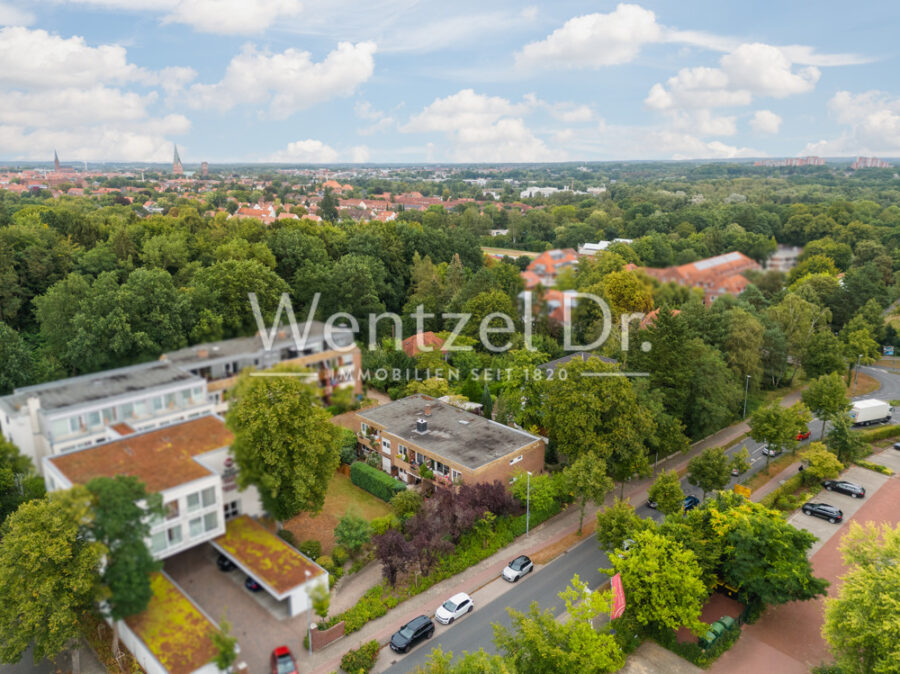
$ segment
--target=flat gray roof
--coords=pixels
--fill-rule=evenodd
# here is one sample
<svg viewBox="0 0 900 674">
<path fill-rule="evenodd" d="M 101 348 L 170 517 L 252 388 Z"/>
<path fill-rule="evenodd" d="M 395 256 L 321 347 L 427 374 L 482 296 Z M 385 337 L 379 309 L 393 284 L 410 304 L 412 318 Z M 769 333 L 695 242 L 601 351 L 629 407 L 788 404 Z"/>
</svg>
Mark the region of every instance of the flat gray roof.
<svg viewBox="0 0 900 674">
<path fill-rule="evenodd" d="M 615 364 L 618 362 L 614 359 L 582 351 L 575 352 L 540 365 L 538 367 L 543 370 L 547 371 L 550 377 L 556 369 L 575 359 L 579 359 L 586 363 L 590 358 L 595 357 L 608 364 Z"/>
<path fill-rule="evenodd" d="M 541 438 L 523 431 L 501 424 L 424 395 L 418 394 L 386 404 L 358 411 L 357 415 L 364 420 L 377 424 L 390 433 L 410 442 L 433 454 L 436 459 L 444 458 L 470 469 L 475 469 L 508 455 Z M 415 431 L 419 417 L 427 421 L 427 431 L 423 434 Z M 430 416 L 426 416 L 424 410 L 427 402 L 432 406 Z"/>
<path fill-rule="evenodd" d="M 0 401 L 14 411 L 18 411 L 26 407 L 28 398 L 36 396 L 40 399 L 42 409 L 48 411 L 79 405 L 180 382 L 195 381 L 199 384 L 203 381 L 200 377 L 184 371 L 167 362 L 155 361 L 147 363 L 94 373 L 16 389 L 13 393 L 0 399 Z"/>
<path fill-rule="evenodd" d="M 185 366 L 194 365 L 201 362 L 258 354 L 264 351 L 262 336 L 258 334 L 250 337 L 240 337 L 213 342 L 198 344 L 163 354 L 161 358 L 177 365 Z M 297 347 L 290 327 L 279 329 L 278 334 L 272 344 L 272 351 L 288 347 Z M 325 324 L 318 321 L 309 321 L 308 341 L 318 341 L 324 338 Z M 348 345 L 352 340 L 352 332 L 335 325 L 333 332 L 337 345 L 344 346 L 340 337 L 349 335 Z M 306 324 L 299 324 L 298 328 L 301 339 Z M 207 353 L 203 358 L 199 355 L 203 350 Z M 304 347 L 302 344 L 298 347 L 301 351 Z"/>
</svg>

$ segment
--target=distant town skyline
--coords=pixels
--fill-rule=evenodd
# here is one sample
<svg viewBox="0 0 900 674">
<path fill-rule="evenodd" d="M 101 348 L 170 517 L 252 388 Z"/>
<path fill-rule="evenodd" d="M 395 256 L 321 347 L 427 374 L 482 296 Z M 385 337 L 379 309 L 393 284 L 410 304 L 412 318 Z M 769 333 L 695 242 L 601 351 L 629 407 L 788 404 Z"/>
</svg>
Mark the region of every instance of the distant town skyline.
<svg viewBox="0 0 900 674">
<path fill-rule="evenodd" d="M 444 3 L 401 0 L 367 3 L 278 0 L 0 0 L 0 161 L 52 161 L 56 151 L 65 164 L 102 161 L 172 163 L 175 143 L 185 164 L 256 162 L 311 163 L 523 162 L 821 156 L 900 156 L 900 95 L 894 78 L 898 57 L 891 32 L 900 17 L 900 6 L 869 2 L 864 11 L 848 13 L 846 3 L 803 1 L 785 5 L 766 0 L 746 6 L 704 0 L 685 3 L 541 2 Z"/>
</svg>

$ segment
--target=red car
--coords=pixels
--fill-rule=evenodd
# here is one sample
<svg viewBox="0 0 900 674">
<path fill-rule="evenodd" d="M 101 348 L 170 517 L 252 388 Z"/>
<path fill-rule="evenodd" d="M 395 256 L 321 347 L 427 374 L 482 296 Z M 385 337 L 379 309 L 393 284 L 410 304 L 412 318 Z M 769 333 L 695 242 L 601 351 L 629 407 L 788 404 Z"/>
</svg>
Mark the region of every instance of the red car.
<svg viewBox="0 0 900 674">
<path fill-rule="evenodd" d="M 796 437 L 796 440 L 800 441 L 808 439 L 810 436 L 810 432 L 809 430 L 805 430 L 798 433 Z"/>
<path fill-rule="evenodd" d="M 271 668 L 272 674 L 300 674 L 296 663 L 288 647 L 282 646 L 274 649 L 271 655 Z"/>
</svg>

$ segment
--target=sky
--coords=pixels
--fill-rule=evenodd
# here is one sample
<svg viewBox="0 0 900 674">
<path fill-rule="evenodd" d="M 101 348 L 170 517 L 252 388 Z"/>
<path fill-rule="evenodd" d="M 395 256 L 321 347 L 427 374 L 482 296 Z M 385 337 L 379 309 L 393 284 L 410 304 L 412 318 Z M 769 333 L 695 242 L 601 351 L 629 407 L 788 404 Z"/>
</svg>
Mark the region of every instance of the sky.
<svg viewBox="0 0 900 674">
<path fill-rule="evenodd" d="M 900 21 L 900 2 L 765 0 L 741 3 L 706 0 L 628 3 L 405 0 L 0 0 L 0 160 L 50 160 L 56 149 L 63 161 L 170 162 L 175 142 L 186 166 L 201 162 L 372 163 L 526 162 L 817 156 L 900 156 L 900 83 L 895 33 Z"/>
</svg>

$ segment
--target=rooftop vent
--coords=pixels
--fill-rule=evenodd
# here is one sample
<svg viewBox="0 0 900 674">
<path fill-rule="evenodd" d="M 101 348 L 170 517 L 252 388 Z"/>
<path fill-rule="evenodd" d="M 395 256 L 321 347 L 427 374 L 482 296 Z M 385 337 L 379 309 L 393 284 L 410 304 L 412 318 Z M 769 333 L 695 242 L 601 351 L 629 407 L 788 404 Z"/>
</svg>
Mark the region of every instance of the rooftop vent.
<svg viewBox="0 0 900 674">
<path fill-rule="evenodd" d="M 427 420 L 424 418 L 418 418 L 416 422 L 416 432 L 422 434 L 427 433 Z"/>
<path fill-rule="evenodd" d="M 430 403 L 426 403 L 424 407 L 424 416 L 426 417 L 430 417 L 431 415 L 432 407 Z"/>
<path fill-rule="evenodd" d="M 209 354 L 209 352 L 207 348 L 201 348 L 197 350 L 197 357 L 203 359 L 208 358 Z"/>
</svg>

